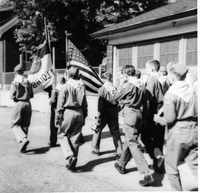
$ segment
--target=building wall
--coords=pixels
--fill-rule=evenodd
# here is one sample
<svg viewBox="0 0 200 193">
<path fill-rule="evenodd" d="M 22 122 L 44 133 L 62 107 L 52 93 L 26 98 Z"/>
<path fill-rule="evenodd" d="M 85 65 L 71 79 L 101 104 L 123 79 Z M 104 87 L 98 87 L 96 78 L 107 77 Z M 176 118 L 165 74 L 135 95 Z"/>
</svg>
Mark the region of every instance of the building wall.
<svg viewBox="0 0 200 193">
<path fill-rule="evenodd" d="M 136 69 L 139 69 L 144 76 L 146 73 L 145 66 L 145 62 L 150 59 L 156 59 L 163 62 L 161 65 L 166 66 L 168 62 L 172 62 L 169 59 L 164 62 L 161 56 L 161 46 L 163 42 L 178 41 L 178 53 L 174 59 L 172 56 L 172 61 L 176 62 L 180 62 L 187 65 L 189 67 L 191 75 L 196 77 L 197 71 L 197 61 L 195 65 L 191 65 L 189 61 L 186 57 L 187 51 L 187 45 L 189 37 L 195 38 L 198 42 L 197 31 L 197 20 L 196 16 L 186 19 L 186 18 L 178 20 L 177 21 L 175 26 L 173 26 L 171 21 L 165 22 L 163 24 L 159 24 L 145 27 L 141 29 L 131 30 L 133 31 L 127 31 L 118 35 L 114 35 L 110 38 L 109 42 L 110 48 L 112 45 L 113 64 L 108 64 L 111 66 L 113 65 L 112 70 L 113 68 L 113 82 L 115 83 L 117 79 L 117 72 L 123 65 L 130 64 L 134 65 Z M 146 46 L 146 45 L 150 47 L 145 51 L 149 52 L 149 55 L 147 54 L 142 62 L 139 60 L 139 56 L 141 47 Z M 125 56 L 124 60 L 124 64 L 121 63 L 122 57 L 121 59 L 122 51 Z M 197 49 L 195 53 L 197 55 Z M 111 49 L 110 54 L 111 56 Z"/>
</svg>

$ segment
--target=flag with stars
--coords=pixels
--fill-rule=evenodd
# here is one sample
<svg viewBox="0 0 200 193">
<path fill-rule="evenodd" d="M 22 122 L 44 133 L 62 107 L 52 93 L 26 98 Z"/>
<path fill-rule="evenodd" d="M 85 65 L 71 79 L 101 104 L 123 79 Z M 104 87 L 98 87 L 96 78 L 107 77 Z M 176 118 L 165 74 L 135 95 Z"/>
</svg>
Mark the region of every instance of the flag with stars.
<svg viewBox="0 0 200 193">
<path fill-rule="evenodd" d="M 100 78 L 88 63 L 85 58 L 82 54 L 72 42 L 68 39 L 66 42 L 67 45 L 66 48 L 67 57 L 69 57 L 67 60 L 69 61 L 69 65 L 72 66 L 79 68 L 80 74 L 81 74 L 81 78 L 85 86 L 87 91 L 95 93 L 98 93 L 98 88 L 100 88 L 103 84 L 102 80 Z"/>
</svg>

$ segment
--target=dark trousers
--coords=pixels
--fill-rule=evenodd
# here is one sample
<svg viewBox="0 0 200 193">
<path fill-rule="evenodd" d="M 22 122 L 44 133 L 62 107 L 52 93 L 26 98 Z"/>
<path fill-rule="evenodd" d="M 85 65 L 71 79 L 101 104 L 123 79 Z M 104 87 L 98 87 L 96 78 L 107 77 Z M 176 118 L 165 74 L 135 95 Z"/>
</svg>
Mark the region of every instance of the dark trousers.
<svg viewBox="0 0 200 193">
<path fill-rule="evenodd" d="M 109 129 L 113 138 L 114 145 L 116 150 L 116 154 L 119 155 L 121 155 L 122 149 L 122 143 L 120 135 L 118 119 L 118 114 L 116 112 L 112 112 L 108 111 L 110 112 L 105 112 L 103 115 L 99 130 L 93 134 L 92 143 L 92 147 L 94 151 L 99 152 L 100 147 L 101 135 L 102 131 L 108 123 L 108 125 Z M 116 107 L 114 110 L 117 111 Z M 116 116 L 112 115 L 115 114 L 116 114 Z"/>
<path fill-rule="evenodd" d="M 155 123 L 153 120 L 154 114 L 157 114 L 158 109 L 160 108 L 158 104 L 157 106 L 156 104 L 154 105 L 150 105 L 149 116 L 147 120 L 147 127 L 142 129 L 141 134 L 141 139 L 144 144 L 147 151 L 152 159 L 155 159 L 158 155 L 162 155 L 163 153 L 164 138 L 165 132 L 165 127 Z"/>
<path fill-rule="evenodd" d="M 58 129 L 59 128 L 55 127 L 55 111 L 56 109 L 52 106 L 51 105 L 51 109 L 50 122 L 50 144 L 52 145 L 56 145 L 57 141 L 57 137 Z"/>
</svg>

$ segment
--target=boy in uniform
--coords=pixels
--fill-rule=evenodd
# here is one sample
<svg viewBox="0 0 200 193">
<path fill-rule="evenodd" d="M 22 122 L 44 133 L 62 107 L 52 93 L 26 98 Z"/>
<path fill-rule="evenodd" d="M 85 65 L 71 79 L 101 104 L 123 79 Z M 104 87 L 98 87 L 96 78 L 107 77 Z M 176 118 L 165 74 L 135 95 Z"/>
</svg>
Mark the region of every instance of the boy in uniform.
<svg viewBox="0 0 200 193">
<path fill-rule="evenodd" d="M 58 128 L 58 139 L 62 149 L 64 156 L 67 161 L 67 166 L 68 170 L 74 171 L 77 162 L 78 152 L 80 144 L 80 140 L 82 128 L 83 124 L 84 126 L 85 119 L 87 116 L 87 106 L 88 108 L 86 97 L 86 92 L 85 87 L 82 82 L 82 81 L 78 79 L 79 75 L 79 68 L 71 67 L 67 72 L 67 82 L 61 88 L 58 97 L 57 107 L 56 111 L 55 124 Z"/>
<path fill-rule="evenodd" d="M 58 97 L 59 91 L 62 85 L 65 84 L 66 80 L 64 77 L 61 77 L 60 82 L 52 91 L 50 101 L 51 108 L 50 123 L 50 147 L 55 147 L 57 142 L 57 135 L 58 129 L 55 125 L 55 115 L 57 104 Z"/>
<path fill-rule="evenodd" d="M 187 67 L 181 64 L 174 64 L 170 69 L 170 75 L 173 81 L 172 85 L 167 92 L 164 98 L 164 104 L 163 108 L 164 116 L 155 115 L 154 118 L 155 122 L 168 126 L 168 133 L 166 147 L 165 165 L 166 171 L 172 190 L 177 191 L 182 191 L 182 188 L 178 166 L 181 162 L 185 161 L 190 167 L 193 174 L 197 177 L 198 171 L 198 135 L 197 120 L 198 112 L 197 97 L 193 88 L 189 84 L 185 82 L 186 75 L 188 71 Z"/>
<path fill-rule="evenodd" d="M 165 127 L 159 124 L 155 124 L 153 120 L 153 116 L 157 113 L 162 106 L 163 104 L 163 97 L 165 93 L 165 90 L 163 86 L 164 84 L 164 80 L 161 74 L 161 73 L 158 72 L 160 68 L 160 64 L 159 61 L 155 60 L 148 60 L 146 64 L 147 73 L 146 88 L 149 100 L 150 100 L 149 109 L 149 113 L 147 119 L 147 127 L 142 130 L 142 132 L 141 136 L 142 140 L 145 145 L 146 149 L 150 156 L 153 160 L 153 166 L 155 171 L 161 173 L 165 172 L 164 171 L 164 158 L 163 151 L 164 139 L 164 135 Z"/>
<path fill-rule="evenodd" d="M 143 186 L 147 186 L 151 185 L 154 181 L 153 176 L 152 176 L 149 168 L 145 158 L 140 148 L 139 149 L 140 144 L 138 140 L 138 137 L 142 127 L 143 119 L 145 119 L 146 115 L 147 102 L 145 97 L 144 90 L 142 86 L 136 77 L 134 77 L 135 73 L 135 68 L 131 65 L 126 65 L 124 68 L 124 72 L 127 78 L 128 82 L 124 83 L 125 81 L 120 83 L 120 90 L 116 91 L 114 98 L 117 101 L 123 101 L 124 105 L 123 109 L 124 113 L 124 123 L 125 141 L 122 152 L 121 156 L 115 164 L 115 168 L 122 174 L 126 173 L 125 167 L 132 157 L 134 158 L 135 162 L 140 174 L 144 174 L 144 179 L 139 181 L 139 184 Z"/>
<path fill-rule="evenodd" d="M 113 140 L 116 151 L 116 157 L 120 157 L 122 150 L 122 142 L 120 136 L 119 126 L 118 117 L 118 110 L 117 103 L 114 101 L 113 96 L 116 89 L 112 83 L 111 82 L 112 74 L 107 72 L 102 75 L 104 82 L 104 83 L 102 87 L 98 89 L 98 109 L 97 122 L 97 126 L 96 130 L 93 135 L 92 142 L 92 154 L 100 155 L 99 154 L 101 135 L 102 131 L 106 125 L 107 123 L 113 138 Z"/>
<path fill-rule="evenodd" d="M 29 129 L 32 113 L 32 107 L 30 101 L 30 99 L 34 97 L 32 86 L 31 84 L 23 75 L 24 72 L 22 67 L 19 63 L 14 69 L 15 75 L 15 77 L 12 83 L 11 91 L 10 95 L 11 99 L 13 99 L 16 104 L 14 108 L 12 113 L 11 120 L 12 126 L 11 126 L 16 138 L 19 143 L 20 147 L 20 152 L 23 153 L 26 151 L 26 148 L 29 143 L 28 138 L 27 140 L 28 131 L 28 127 Z"/>
</svg>

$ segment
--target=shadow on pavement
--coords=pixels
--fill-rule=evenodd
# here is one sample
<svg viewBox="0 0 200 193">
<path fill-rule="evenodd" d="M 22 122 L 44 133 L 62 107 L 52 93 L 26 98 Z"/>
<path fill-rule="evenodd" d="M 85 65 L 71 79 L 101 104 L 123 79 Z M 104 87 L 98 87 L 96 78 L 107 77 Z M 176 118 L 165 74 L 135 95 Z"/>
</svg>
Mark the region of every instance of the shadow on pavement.
<svg viewBox="0 0 200 193">
<path fill-rule="evenodd" d="M 110 131 L 105 131 L 107 132 L 102 132 L 101 135 L 101 139 L 103 139 L 108 138 L 113 136 L 111 135 Z M 92 141 L 93 134 L 89 134 L 91 135 L 86 135 L 82 136 L 84 137 L 84 141 L 87 142 Z"/>
<path fill-rule="evenodd" d="M 86 164 L 82 166 L 76 168 L 76 172 L 78 173 L 79 172 L 88 172 L 92 171 L 95 166 L 111 161 L 115 160 L 116 156 L 113 156 L 111 157 L 98 159 L 90 161 Z M 113 166 L 114 168 L 114 165 Z"/>
<path fill-rule="evenodd" d="M 27 150 L 25 153 L 29 155 L 34 154 L 43 154 L 49 151 L 50 147 L 43 147 L 41 148 L 35 149 Z"/>
</svg>

